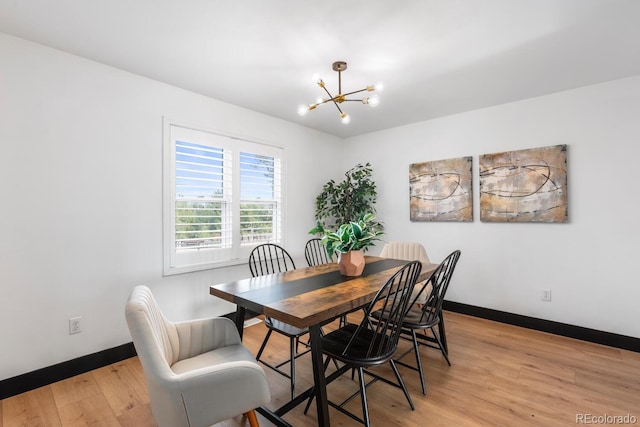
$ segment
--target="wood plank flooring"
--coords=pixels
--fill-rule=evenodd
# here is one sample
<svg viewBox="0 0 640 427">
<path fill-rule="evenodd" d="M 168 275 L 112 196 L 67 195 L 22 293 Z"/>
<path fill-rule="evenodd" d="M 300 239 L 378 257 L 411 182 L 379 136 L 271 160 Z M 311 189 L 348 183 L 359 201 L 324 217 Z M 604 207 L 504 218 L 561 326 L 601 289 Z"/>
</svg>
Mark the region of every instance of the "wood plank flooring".
<svg viewBox="0 0 640 427">
<path fill-rule="evenodd" d="M 580 414 L 595 416 L 631 416 L 640 424 L 640 353 L 632 352 L 453 313 L 445 312 L 452 367 L 448 367 L 437 349 L 421 348 L 427 380 L 427 395 L 422 395 L 417 373 L 403 367 L 399 368 L 417 409 L 411 411 L 401 391 L 380 382 L 367 388 L 372 422 L 376 426 L 567 426 L 579 424 Z M 156 425 L 152 415 L 141 366 L 136 357 L 19 395 L 2 400 L 0 406 L 0 427 L 33 426 L 78 426 L 151 427 Z M 266 368 L 272 392 L 270 407 L 278 407 L 286 401 L 289 395 L 287 379 Z M 264 354 L 273 361 L 286 359 L 288 352 L 288 341 L 274 333 Z M 358 388 L 347 374 L 328 387 L 329 399 L 337 400 Z M 245 328 L 244 343 L 256 354 L 266 331 L 263 323 Z M 302 391 L 311 384 L 310 355 L 304 355 L 297 363 L 297 390 Z M 315 407 L 305 416 L 300 406 L 285 416 L 286 420 L 296 426 L 315 425 Z M 332 425 L 347 426 L 359 424 L 330 408 Z M 247 420 L 239 416 L 216 425 L 220 427 L 248 426 Z M 360 409 L 358 399 L 354 399 L 347 407 L 356 412 Z M 262 427 L 271 426 L 268 421 L 259 416 Z M 386 367 L 379 372 L 392 375 Z M 409 342 L 401 342 L 401 348 L 407 348 Z"/>
</svg>

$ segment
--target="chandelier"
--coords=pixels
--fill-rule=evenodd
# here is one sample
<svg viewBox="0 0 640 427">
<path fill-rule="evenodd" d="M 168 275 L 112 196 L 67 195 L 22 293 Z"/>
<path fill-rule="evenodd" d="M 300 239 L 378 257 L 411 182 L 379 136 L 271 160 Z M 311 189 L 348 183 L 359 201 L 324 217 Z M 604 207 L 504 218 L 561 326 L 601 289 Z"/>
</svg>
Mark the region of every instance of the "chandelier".
<svg viewBox="0 0 640 427">
<path fill-rule="evenodd" d="M 340 104 L 347 101 L 352 102 L 354 101 L 374 107 L 378 105 L 380 101 L 377 95 L 372 96 L 359 99 L 347 99 L 348 96 L 363 92 L 381 91 L 383 87 L 382 83 L 380 82 L 362 89 L 346 93 L 342 93 L 341 78 L 341 72 L 347 69 L 347 63 L 343 61 L 337 61 L 332 64 L 332 69 L 338 73 L 338 94 L 334 96 L 330 93 L 321 77 L 317 73 L 312 77 L 313 81 L 326 92 L 327 97 L 319 97 L 314 104 L 303 104 L 298 107 L 298 115 L 303 116 L 320 105 L 332 102 L 336 107 L 339 113 L 342 123 L 347 124 L 350 122 L 350 116 L 341 109 Z"/>
</svg>

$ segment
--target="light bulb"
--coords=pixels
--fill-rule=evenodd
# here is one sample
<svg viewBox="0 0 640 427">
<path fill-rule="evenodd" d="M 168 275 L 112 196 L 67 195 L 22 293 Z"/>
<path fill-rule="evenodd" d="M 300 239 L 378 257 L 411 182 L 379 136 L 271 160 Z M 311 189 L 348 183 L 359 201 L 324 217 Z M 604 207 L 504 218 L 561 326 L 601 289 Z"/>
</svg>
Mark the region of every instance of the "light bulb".
<svg viewBox="0 0 640 427">
<path fill-rule="evenodd" d="M 347 124 L 349 124 L 351 119 L 349 115 L 345 113 L 342 113 L 341 116 L 342 123 L 346 125 Z"/>
<path fill-rule="evenodd" d="M 309 106 L 304 104 L 302 104 L 298 106 L 297 111 L 300 116 L 304 116 L 308 113 L 309 109 Z"/>
<path fill-rule="evenodd" d="M 380 81 L 379 81 L 374 84 L 374 89 L 377 91 L 382 91 L 384 90 L 384 86 L 382 82 Z"/>
<path fill-rule="evenodd" d="M 320 84 L 322 81 L 322 77 L 317 73 L 316 73 L 312 75 L 312 79 L 313 83 Z"/>
<path fill-rule="evenodd" d="M 380 100 L 378 96 L 376 95 L 372 95 L 374 96 L 369 97 L 367 102 L 371 107 L 375 107 L 380 104 Z"/>
<path fill-rule="evenodd" d="M 316 104 L 321 104 L 325 102 L 325 101 L 322 97 L 318 97 L 316 100 Z"/>
</svg>

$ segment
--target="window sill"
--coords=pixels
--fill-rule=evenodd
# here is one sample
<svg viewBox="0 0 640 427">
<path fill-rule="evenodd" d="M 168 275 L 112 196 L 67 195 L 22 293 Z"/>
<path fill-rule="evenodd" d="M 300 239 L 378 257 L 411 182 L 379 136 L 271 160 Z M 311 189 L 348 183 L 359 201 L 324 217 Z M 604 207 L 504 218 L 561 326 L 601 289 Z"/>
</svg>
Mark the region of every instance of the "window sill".
<svg viewBox="0 0 640 427">
<path fill-rule="evenodd" d="M 217 269 L 231 267 L 239 265 L 247 265 L 247 259 L 241 259 L 239 258 L 230 260 L 212 263 L 191 265 L 187 265 L 178 267 L 173 267 L 165 266 L 163 272 L 163 276 L 170 276 L 207 270 Z"/>
</svg>

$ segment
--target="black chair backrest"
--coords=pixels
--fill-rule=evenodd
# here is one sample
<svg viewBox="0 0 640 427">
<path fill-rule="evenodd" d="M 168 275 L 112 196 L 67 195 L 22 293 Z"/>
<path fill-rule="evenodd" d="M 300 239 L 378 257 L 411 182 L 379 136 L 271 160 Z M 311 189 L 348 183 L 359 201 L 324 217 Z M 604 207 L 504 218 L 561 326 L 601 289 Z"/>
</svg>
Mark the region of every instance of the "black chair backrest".
<svg viewBox="0 0 640 427">
<path fill-rule="evenodd" d="M 402 330 L 401 325 L 409 306 L 409 302 L 413 289 L 422 269 L 422 264 L 418 261 L 413 261 L 408 263 L 391 277 L 380 289 L 373 300 L 365 309 L 365 316 L 354 333 L 343 354 L 358 353 L 358 359 L 367 360 L 369 364 L 387 362 L 396 352 L 400 335 Z M 387 314 L 384 319 L 371 322 L 370 315 L 374 310 L 381 310 Z"/>
<path fill-rule="evenodd" d="M 250 254 L 249 259 L 249 267 L 253 277 L 288 271 L 296 268 L 293 259 L 285 249 L 278 245 L 270 243 L 266 243 L 255 247 Z"/>
<path fill-rule="evenodd" d="M 441 311 L 445 295 L 455 268 L 461 254 L 461 250 L 455 250 L 444 259 L 432 274 L 430 278 L 425 283 L 420 291 L 412 301 L 410 307 L 414 305 L 417 301 L 422 300 L 427 297 L 427 301 L 422 307 L 422 313 L 419 323 L 431 323 L 435 317 L 439 315 Z M 433 287 L 429 296 L 423 295 L 427 290 L 429 283 Z"/>
<path fill-rule="evenodd" d="M 314 266 L 323 264 L 327 264 L 333 262 L 333 260 L 328 254 L 325 246 L 321 242 L 321 238 L 312 238 L 306 243 L 304 252 L 306 260 L 309 266 Z"/>
</svg>

